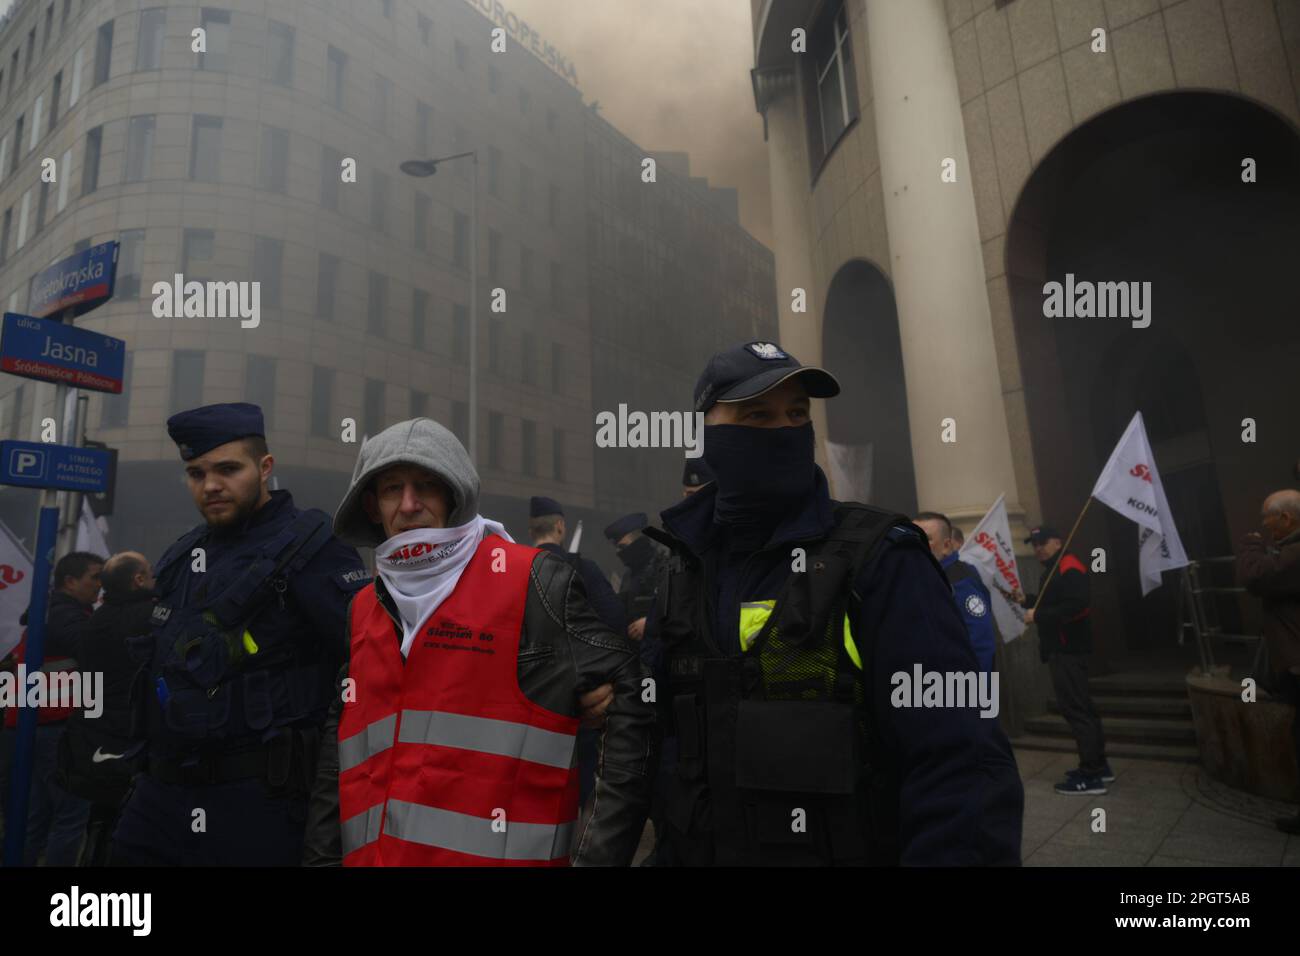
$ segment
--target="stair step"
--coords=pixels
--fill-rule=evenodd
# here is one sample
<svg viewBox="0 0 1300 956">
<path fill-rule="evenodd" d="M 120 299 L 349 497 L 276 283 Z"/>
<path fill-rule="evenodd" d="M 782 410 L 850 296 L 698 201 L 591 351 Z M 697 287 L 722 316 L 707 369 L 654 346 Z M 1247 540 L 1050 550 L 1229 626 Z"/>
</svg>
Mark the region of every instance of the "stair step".
<svg viewBox="0 0 1300 956">
<path fill-rule="evenodd" d="M 1151 696 L 1165 698 L 1172 697 L 1187 698 L 1187 686 L 1183 675 L 1170 675 L 1131 673 L 1122 672 L 1101 677 L 1089 678 L 1089 690 L 1094 697 L 1105 696 Z"/>
<path fill-rule="evenodd" d="M 1102 722 L 1107 741 L 1125 739 L 1143 743 L 1165 743 L 1186 744 L 1195 747 L 1196 739 L 1194 726 L 1190 719 L 1180 720 L 1143 717 L 1107 717 Z M 1025 726 L 1027 733 L 1063 736 L 1072 740 L 1072 735 L 1065 719 L 1057 714 L 1048 714 L 1026 720 Z"/>
<path fill-rule="evenodd" d="M 1184 763 L 1199 763 L 1199 752 L 1195 746 L 1168 744 L 1153 744 L 1119 740 L 1112 741 L 1108 739 L 1106 749 L 1107 757 L 1142 758 Z M 1013 746 L 1020 749 L 1070 753 L 1076 752 L 1077 748 L 1073 740 L 1034 734 L 1025 734 L 1012 739 Z"/>
<path fill-rule="evenodd" d="M 1094 704 L 1101 716 L 1152 716 L 1190 719 L 1191 714 L 1190 700 L 1185 696 L 1181 699 L 1169 697 L 1115 696 L 1098 695 L 1094 699 Z M 1055 698 L 1049 698 L 1047 703 L 1051 713 L 1061 713 Z"/>
</svg>

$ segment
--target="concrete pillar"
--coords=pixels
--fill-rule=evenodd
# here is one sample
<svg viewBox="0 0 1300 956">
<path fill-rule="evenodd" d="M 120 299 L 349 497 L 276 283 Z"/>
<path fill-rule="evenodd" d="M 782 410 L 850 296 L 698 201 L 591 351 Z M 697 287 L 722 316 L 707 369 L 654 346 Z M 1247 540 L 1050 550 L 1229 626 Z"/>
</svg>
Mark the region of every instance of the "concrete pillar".
<svg viewBox="0 0 1300 956">
<path fill-rule="evenodd" d="M 1013 467 L 985 281 L 984 265 L 956 75 L 943 0 L 866 0 L 866 20 L 875 121 L 891 259 L 889 269 L 896 294 L 919 508 L 946 512 L 968 531 L 998 495 L 1005 492 L 1013 533 L 1020 534 L 1024 524 Z M 941 442 L 941 422 L 948 417 L 956 420 L 956 443 Z M 955 159 L 956 183 L 940 181 L 943 159 Z"/>
</svg>

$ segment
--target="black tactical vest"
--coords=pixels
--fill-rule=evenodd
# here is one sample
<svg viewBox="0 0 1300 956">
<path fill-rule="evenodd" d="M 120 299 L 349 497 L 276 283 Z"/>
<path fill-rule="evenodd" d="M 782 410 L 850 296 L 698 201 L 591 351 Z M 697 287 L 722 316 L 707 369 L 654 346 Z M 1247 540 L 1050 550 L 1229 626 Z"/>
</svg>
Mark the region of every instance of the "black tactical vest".
<svg viewBox="0 0 1300 956">
<path fill-rule="evenodd" d="M 836 507 L 834 528 L 825 539 L 799 544 L 806 551 L 806 570 L 789 574 L 770 616 L 747 651 L 735 656 L 724 656 L 713 636 L 705 576 L 699 560 L 669 534 L 646 529 L 673 552 L 658 600 L 670 684 L 668 724 L 675 729 L 679 750 L 677 772 L 669 780 L 665 811 L 672 849 L 686 865 L 771 865 L 894 864 L 901 854 L 898 827 L 899 776 L 879 738 L 864 689 L 871 686 L 872 634 L 854 635 L 862 667 L 855 665 L 845 647 L 844 619 L 858 608 L 853 582 L 891 526 L 910 523 L 908 517 L 855 503 Z"/>
</svg>

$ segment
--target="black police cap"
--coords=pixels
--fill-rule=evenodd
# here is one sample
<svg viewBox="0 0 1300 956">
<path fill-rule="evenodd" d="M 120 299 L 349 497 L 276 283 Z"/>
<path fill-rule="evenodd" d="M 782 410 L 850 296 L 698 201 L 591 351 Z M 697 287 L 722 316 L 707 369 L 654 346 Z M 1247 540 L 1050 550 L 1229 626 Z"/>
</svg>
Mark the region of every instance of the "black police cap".
<svg viewBox="0 0 1300 956">
<path fill-rule="evenodd" d="M 605 536 L 612 541 L 616 542 L 628 533 L 640 530 L 648 526 L 648 519 L 646 513 L 632 513 L 624 516 L 613 522 L 604 529 Z"/>
<path fill-rule="evenodd" d="M 250 436 L 265 437 L 263 413 L 260 407 L 254 404 L 241 402 L 214 404 L 180 412 L 170 417 L 167 422 L 168 434 L 178 447 L 182 459 L 187 461 L 200 456 L 221 445 Z"/>
<path fill-rule="evenodd" d="M 563 516 L 564 512 L 560 504 L 552 498 L 541 496 L 534 496 L 530 498 L 529 517 L 532 518 L 550 515 L 558 515 Z"/>
<path fill-rule="evenodd" d="M 791 355 L 770 342 L 751 342 L 714 354 L 694 388 L 695 412 L 707 412 L 716 402 L 737 402 L 755 398 L 795 376 L 802 376 L 809 396 L 815 398 L 830 398 L 839 394 L 840 386 L 835 377 L 822 368 L 802 365 Z"/>
</svg>

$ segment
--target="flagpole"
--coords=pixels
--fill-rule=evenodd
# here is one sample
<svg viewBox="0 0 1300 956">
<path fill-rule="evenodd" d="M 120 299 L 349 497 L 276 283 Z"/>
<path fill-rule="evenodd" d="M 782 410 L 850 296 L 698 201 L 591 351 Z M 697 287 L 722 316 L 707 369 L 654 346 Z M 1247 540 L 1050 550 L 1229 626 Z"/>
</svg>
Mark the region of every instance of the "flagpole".
<svg viewBox="0 0 1300 956">
<path fill-rule="evenodd" d="M 1061 549 L 1062 554 L 1067 550 L 1092 500 L 1091 494 L 1086 501 L 1075 522 L 1073 527 Z M 1059 558 L 1053 565 L 1049 571 L 1048 577 L 1044 580 L 1032 610 L 1036 611 L 1056 570 L 1060 563 Z"/>
</svg>

